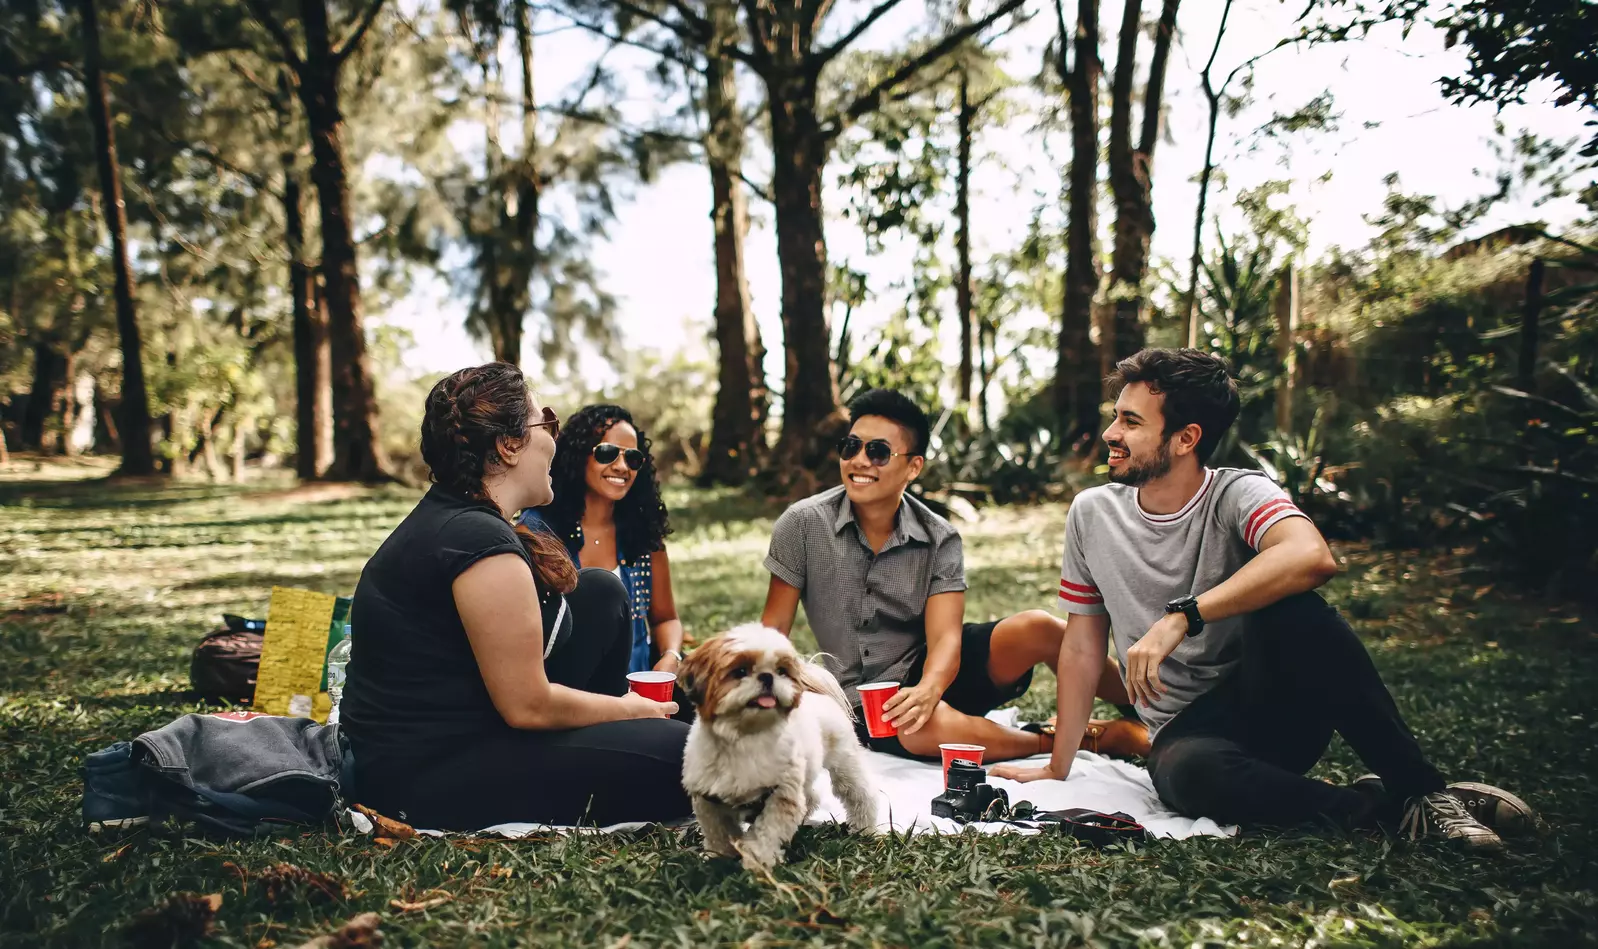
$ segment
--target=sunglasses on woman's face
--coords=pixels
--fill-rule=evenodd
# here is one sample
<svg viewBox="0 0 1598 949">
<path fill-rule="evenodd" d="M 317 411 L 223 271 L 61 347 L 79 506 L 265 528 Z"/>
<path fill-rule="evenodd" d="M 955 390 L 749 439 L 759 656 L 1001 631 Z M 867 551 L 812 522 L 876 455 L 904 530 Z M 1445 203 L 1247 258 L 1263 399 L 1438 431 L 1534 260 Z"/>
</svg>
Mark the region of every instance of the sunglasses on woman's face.
<svg viewBox="0 0 1598 949">
<path fill-rule="evenodd" d="M 844 460 L 850 460 L 864 450 L 867 459 L 874 467 L 884 467 L 895 457 L 908 457 L 907 453 L 894 452 L 892 446 L 886 439 L 873 439 L 869 441 L 864 441 L 852 434 L 843 439 L 839 444 L 840 457 Z"/>
<path fill-rule="evenodd" d="M 636 449 L 624 449 L 620 446 L 610 443 L 600 443 L 594 447 L 592 454 L 596 462 L 603 466 L 607 466 L 615 462 L 618 457 L 622 457 L 630 470 L 635 471 L 640 470 L 646 460 L 643 451 Z"/>
<path fill-rule="evenodd" d="M 557 438 L 560 430 L 560 423 L 557 414 L 551 407 L 546 406 L 542 408 L 541 420 L 529 423 L 528 427 L 529 431 L 536 428 L 547 427 L 552 438 Z"/>
</svg>

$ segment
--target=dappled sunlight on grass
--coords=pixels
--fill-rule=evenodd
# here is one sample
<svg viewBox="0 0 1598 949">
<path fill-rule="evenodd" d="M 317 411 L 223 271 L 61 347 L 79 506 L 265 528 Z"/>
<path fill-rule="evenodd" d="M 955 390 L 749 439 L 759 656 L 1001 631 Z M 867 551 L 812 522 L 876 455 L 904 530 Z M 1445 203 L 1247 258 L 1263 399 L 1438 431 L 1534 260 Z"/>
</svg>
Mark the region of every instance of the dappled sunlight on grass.
<svg viewBox="0 0 1598 949">
<path fill-rule="evenodd" d="M 1340 832 L 1263 834 L 1097 853 L 1064 838 L 852 838 L 835 827 L 803 830 L 776 889 L 658 829 L 641 837 L 402 843 L 393 847 L 317 831 L 243 842 L 137 831 L 90 836 L 78 826 L 79 766 L 85 754 L 200 708 L 185 692 L 190 649 L 224 611 L 261 615 L 274 582 L 348 594 L 368 556 L 414 504 L 418 489 L 290 489 L 290 485 L 118 485 L 92 464 L 0 469 L 0 946 L 119 944 L 129 918 L 178 891 L 222 895 L 213 945 L 294 946 L 361 911 L 383 912 L 387 945 L 517 944 L 559 946 L 725 946 L 1300 945 L 1589 944 L 1598 939 L 1594 828 L 1598 665 L 1594 624 L 1568 607 L 1517 594 L 1455 552 L 1420 554 L 1339 547 L 1345 571 L 1327 590 L 1363 633 L 1413 728 L 1449 777 L 1508 784 L 1542 810 L 1554 830 L 1492 859 Z M 695 493 L 674 485 L 672 554 L 679 606 L 689 633 L 701 639 L 758 616 L 768 579 L 761 565 L 779 503 L 730 492 Z M 968 616 L 980 620 L 1053 605 L 1065 507 L 987 511 L 978 523 L 963 524 L 969 579 Z M 343 881 L 347 896 L 270 898 L 261 875 L 284 861 Z M 1052 710 L 1054 677 L 1041 668 L 1020 705 L 1029 718 Z M 1315 774 L 1345 781 L 1365 770 L 1339 740 Z M 814 648 L 802 620 L 795 635 Z"/>
</svg>

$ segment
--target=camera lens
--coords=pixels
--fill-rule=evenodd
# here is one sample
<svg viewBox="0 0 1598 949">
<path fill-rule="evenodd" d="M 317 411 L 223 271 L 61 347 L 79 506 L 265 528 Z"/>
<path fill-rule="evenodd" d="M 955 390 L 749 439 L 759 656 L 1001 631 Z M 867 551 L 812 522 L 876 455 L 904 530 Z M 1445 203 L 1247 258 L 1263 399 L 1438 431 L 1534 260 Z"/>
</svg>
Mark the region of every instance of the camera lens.
<svg viewBox="0 0 1598 949">
<path fill-rule="evenodd" d="M 981 767 L 965 760 L 954 760 L 950 765 L 947 777 L 946 788 L 952 790 L 969 791 L 975 787 L 985 783 L 986 773 Z"/>
</svg>

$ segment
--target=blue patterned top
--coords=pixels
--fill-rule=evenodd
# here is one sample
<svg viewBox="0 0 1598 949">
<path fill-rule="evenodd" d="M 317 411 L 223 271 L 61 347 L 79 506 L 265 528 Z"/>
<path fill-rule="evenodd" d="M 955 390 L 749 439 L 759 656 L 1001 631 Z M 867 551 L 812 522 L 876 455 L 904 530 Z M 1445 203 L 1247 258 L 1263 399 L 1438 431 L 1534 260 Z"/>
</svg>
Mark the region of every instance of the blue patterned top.
<svg viewBox="0 0 1598 949">
<path fill-rule="evenodd" d="M 634 558 L 626 552 L 618 550 L 620 576 L 628 593 L 633 619 L 633 642 L 629 668 L 630 672 L 651 670 L 651 630 L 649 618 L 652 601 L 652 558 L 648 554 Z M 581 525 L 577 524 L 568 537 L 561 538 L 576 565 L 582 567 L 581 554 L 584 542 Z M 532 530 L 556 534 L 536 509 L 526 509 L 518 516 L 518 522 Z M 581 617 L 576 617 L 577 622 L 581 624 Z"/>
</svg>

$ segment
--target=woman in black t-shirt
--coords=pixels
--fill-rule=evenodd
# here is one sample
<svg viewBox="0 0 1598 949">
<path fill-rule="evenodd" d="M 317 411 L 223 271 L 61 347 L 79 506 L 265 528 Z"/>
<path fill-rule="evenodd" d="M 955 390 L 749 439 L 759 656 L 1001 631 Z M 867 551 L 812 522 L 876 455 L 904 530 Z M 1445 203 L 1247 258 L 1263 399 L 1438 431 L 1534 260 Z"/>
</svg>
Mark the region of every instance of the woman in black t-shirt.
<svg viewBox="0 0 1598 949">
<path fill-rule="evenodd" d="M 550 467 L 558 422 L 553 411 L 536 405 L 515 365 L 496 363 L 457 372 L 434 386 L 427 399 L 420 446 L 434 485 L 367 563 L 356 590 L 352 611 L 353 651 L 340 715 L 354 753 L 357 800 L 382 813 L 423 827 L 462 830 L 509 822 L 561 824 L 672 820 L 692 812 L 680 782 L 687 725 L 668 719 L 678 709 L 626 691 L 632 636 L 630 607 L 622 582 L 607 570 L 576 570 L 558 538 L 511 526 L 511 513 L 551 500 Z"/>
</svg>

